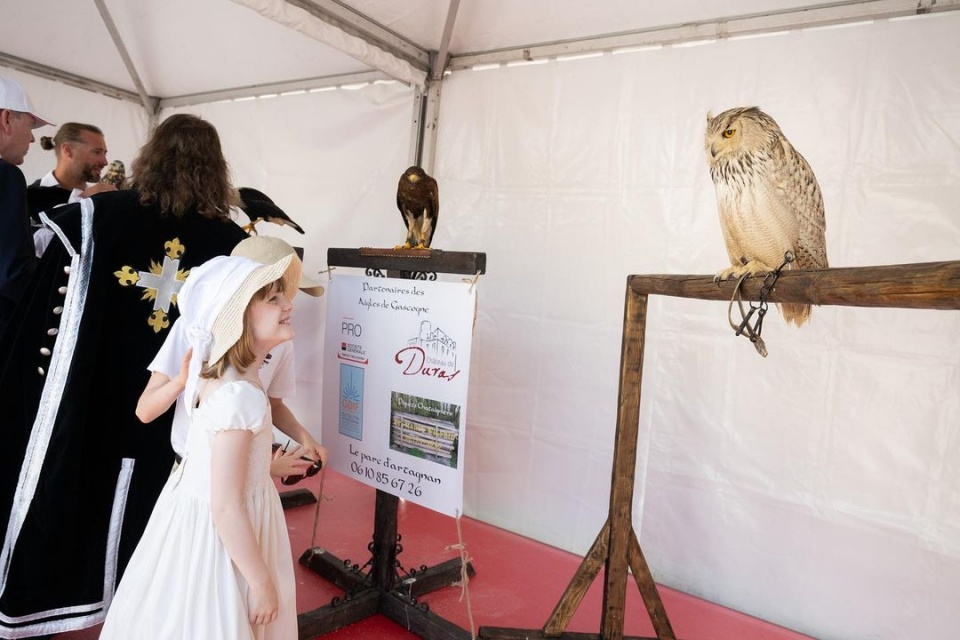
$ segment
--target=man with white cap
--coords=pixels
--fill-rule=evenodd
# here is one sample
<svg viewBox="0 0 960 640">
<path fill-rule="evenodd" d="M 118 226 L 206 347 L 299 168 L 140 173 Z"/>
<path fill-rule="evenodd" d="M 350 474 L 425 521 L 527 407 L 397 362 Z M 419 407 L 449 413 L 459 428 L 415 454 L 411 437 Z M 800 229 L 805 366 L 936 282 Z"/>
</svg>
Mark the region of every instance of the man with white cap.
<svg viewBox="0 0 960 640">
<path fill-rule="evenodd" d="M 22 295 L 37 264 L 33 243 L 26 203 L 26 180 L 17 165 L 22 164 L 30 145 L 34 140 L 32 129 L 52 124 L 38 115 L 25 91 L 20 84 L 10 79 L 0 78 L 0 335 L 4 331 L 14 308 Z"/>
</svg>

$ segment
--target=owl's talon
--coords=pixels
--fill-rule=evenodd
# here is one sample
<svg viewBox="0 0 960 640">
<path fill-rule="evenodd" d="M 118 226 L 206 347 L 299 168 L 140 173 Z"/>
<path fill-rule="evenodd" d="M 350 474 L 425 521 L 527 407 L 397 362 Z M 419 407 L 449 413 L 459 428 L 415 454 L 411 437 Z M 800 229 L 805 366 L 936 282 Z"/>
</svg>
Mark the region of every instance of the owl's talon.
<svg viewBox="0 0 960 640">
<path fill-rule="evenodd" d="M 742 265 L 735 265 L 717 272 L 714 276 L 714 280 L 719 286 L 722 282 L 730 279 L 734 279 L 743 274 L 741 273 Z"/>
</svg>

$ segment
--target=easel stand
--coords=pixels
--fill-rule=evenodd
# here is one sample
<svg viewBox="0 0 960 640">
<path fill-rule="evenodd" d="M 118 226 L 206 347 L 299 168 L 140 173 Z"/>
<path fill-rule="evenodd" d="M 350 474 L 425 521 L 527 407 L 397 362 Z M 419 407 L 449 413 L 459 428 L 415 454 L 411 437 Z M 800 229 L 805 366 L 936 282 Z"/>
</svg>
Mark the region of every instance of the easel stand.
<svg viewBox="0 0 960 640">
<path fill-rule="evenodd" d="M 331 632 L 378 613 L 382 614 L 426 640 L 470 640 L 471 633 L 431 612 L 425 603 L 417 603 L 420 596 L 460 580 L 463 567 L 460 557 L 432 567 L 404 570 L 397 557 L 403 550 L 397 528 L 398 497 L 377 489 L 372 540 L 368 547 L 372 557 L 361 567 L 340 559 L 318 547 L 307 549 L 300 558 L 300 563 L 345 591 L 344 598 L 335 598 L 330 604 L 298 616 L 299 639 L 306 640 Z M 356 267 L 366 269 L 368 275 L 427 280 L 435 280 L 437 273 L 460 274 L 471 276 L 485 272 L 486 254 L 421 250 L 360 249 L 332 249 L 328 249 L 328 266 L 333 267 Z M 467 563 L 468 576 L 474 575 L 474 568 Z"/>
<path fill-rule="evenodd" d="M 623 636 L 625 597 L 628 566 L 633 574 L 658 640 L 676 640 L 632 525 L 632 504 L 637 443 L 647 301 L 650 294 L 729 302 L 736 283 L 729 281 L 716 284 L 711 276 L 679 275 L 632 275 L 627 281 L 620 376 L 619 401 L 609 514 L 608 519 L 544 627 L 538 630 L 480 627 L 479 637 L 484 639 L 521 640 L 556 638 L 563 640 L 653 640 Z M 904 265 L 782 272 L 767 301 L 806 304 L 960 310 L 960 261 Z M 601 634 L 566 633 L 565 629 L 601 566 L 605 567 Z M 752 277 L 743 282 L 743 299 L 757 300 L 764 278 Z"/>
</svg>

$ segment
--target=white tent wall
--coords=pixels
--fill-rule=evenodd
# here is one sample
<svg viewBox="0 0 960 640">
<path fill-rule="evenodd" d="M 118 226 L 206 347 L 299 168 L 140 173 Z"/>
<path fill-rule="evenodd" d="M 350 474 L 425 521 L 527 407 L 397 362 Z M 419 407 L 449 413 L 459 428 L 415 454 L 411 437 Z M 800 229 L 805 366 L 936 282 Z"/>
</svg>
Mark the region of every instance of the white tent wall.
<svg viewBox="0 0 960 640">
<path fill-rule="evenodd" d="M 465 490 L 467 515 L 581 554 L 589 547 L 607 515 L 625 280 L 632 273 L 714 273 L 727 263 L 703 143 L 706 112 L 755 103 L 772 115 L 815 170 L 825 195 L 830 266 L 863 266 L 957 259 L 960 246 L 960 15 L 948 14 L 572 60 L 452 73 L 444 82 L 435 173 L 441 187 L 442 213 L 435 247 L 487 252 L 489 273 L 481 280 L 472 372 Z M 764 360 L 728 327 L 724 304 L 652 296 L 648 315 L 634 520 L 655 577 L 663 583 L 820 638 L 954 638 L 960 622 L 960 404 L 960 313 L 821 306 L 804 329 L 787 328 L 773 308 L 763 329 L 770 356 Z"/>
<path fill-rule="evenodd" d="M 290 227 L 261 223 L 256 228 L 263 234 L 279 237 L 305 250 L 305 269 L 319 282 L 326 279 L 317 273 L 326 267 L 328 247 L 393 246 L 402 241 L 405 233 L 395 202 L 397 180 L 408 165 L 414 90 L 398 82 L 379 82 L 355 88 L 343 88 L 264 98 L 249 99 L 162 110 L 161 120 L 175 113 L 193 113 L 216 125 L 235 185 L 257 188 L 271 197 L 306 232 L 302 236 Z M 299 295 L 295 301 L 296 350 L 298 394 L 287 403 L 318 440 L 321 435 L 321 390 L 325 299 Z"/>
<path fill-rule="evenodd" d="M 487 252 L 489 273 L 480 279 L 465 467 L 465 511 L 471 516 L 582 555 L 607 517 L 616 413 L 624 289 L 628 273 L 713 273 L 727 264 L 703 147 L 705 113 L 754 103 L 772 114 L 815 170 L 825 195 L 830 265 L 840 267 L 956 259 L 960 240 L 960 14 L 952 13 L 594 57 L 452 73 L 443 82 L 436 169 L 442 203 L 436 248 Z M 727 327 L 726 304 L 652 297 L 649 304 L 634 518 L 648 562 L 659 582 L 820 638 L 954 638 L 960 625 L 960 435 L 960 313 L 823 307 L 801 331 L 786 327 L 773 309 L 763 329 L 770 356 L 763 360 Z M 408 163 L 413 90 L 395 82 L 368 86 L 163 110 L 199 114 L 218 127 L 236 184 L 262 189 L 307 230 L 306 235 L 264 223 L 260 230 L 306 248 L 306 268 L 315 273 L 325 267 L 327 247 L 394 246 L 403 235 L 394 200 L 397 179 Z M 25 85 L 39 111 L 57 122 L 86 121 L 104 128 L 111 157 L 130 162 L 147 134 L 147 117 L 140 106 L 6 69 L 0 71 Z M 325 300 L 300 296 L 296 312 L 299 393 L 289 404 L 318 437 Z M 53 154 L 34 145 L 22 167 L 29 182 L 54 167 Z"/>
<path fill-rule="evenodd" d="M 42 177 L 56 166 L 55 152 L 41 149 L 39 142 L 41 136 L 54 136 L 59 126 L 70 121 L 91 124 L 103 130 L 107 144 L 109 160 L 119 159 L 124 162 L 129 173 L 131 163 L 146 136 L 149 124 L 147 115 L 142 106 L 70 86 L 0 66 L 0 76 L 15 80 L 23 86 L 38 112 L 44 117 L 54 122 L 58 126 L 42 127 L 33 131 L 37 142 L 31 145 L 24 162 L 20 167 L 24 174 L 28 184 Z"/>
</svg>

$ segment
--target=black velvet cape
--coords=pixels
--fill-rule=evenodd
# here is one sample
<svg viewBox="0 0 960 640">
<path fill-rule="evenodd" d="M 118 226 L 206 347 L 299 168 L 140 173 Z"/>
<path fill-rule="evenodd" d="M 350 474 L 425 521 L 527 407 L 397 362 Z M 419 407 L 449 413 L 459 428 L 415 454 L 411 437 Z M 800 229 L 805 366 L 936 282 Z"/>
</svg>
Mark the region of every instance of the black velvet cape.
<svg viewBox="0 0 960 640">
<path fill-rule="evenodd" d="M 0 344 L 0 424 L 5 442 L 0 447 L 0 520 L 5 532 L 0 560 L 0 638 L 19 638 L 89 627 L 102 621 L 116 586 L 170 472 L 174 457 L 169 440 L 173 409 L 148 425 L 140 423 L 133 411 L 149 376 L 147 368 L 179 314 L 175 303 L 162 293 L 177 287 L 170 275 L 185 272 L 214 256 L 227 254 L 247 235 L 233 221 L 216 221 L 192 213 L 180 218 L 161 215 L 157 207 L 141 205 L 137 191 L 108 192 L 48 213 L 62 240 L 51 242 Z"/>
</svg>

